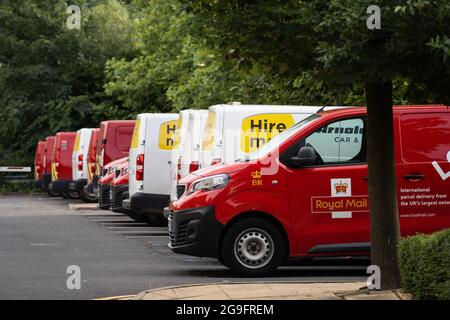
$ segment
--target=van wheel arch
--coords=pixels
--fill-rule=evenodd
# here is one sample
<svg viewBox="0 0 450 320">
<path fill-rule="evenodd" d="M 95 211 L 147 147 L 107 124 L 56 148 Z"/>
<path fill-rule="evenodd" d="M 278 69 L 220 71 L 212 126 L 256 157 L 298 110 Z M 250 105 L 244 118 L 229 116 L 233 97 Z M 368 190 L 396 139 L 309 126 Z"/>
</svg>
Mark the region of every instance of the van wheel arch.
<svg viewBox="0 0 450 320">
<path fill-rule="evenodd" d="M 248 212 L 244 212 L 236 216 L 226 224 L 220 235 L 218 250 L 218 260 L 224 265 L 223 259 L 223 255 L 222 250 L 224 237 L 230 228 L 239 221 L 248 218 L 261 218 L 267 221 L 277 227 L 281 233 L 283 237 L 286 251 L 285 254 L 286 259 L 289 255 L 290 249 L 288 237 L 285 229 L 279 220 L 278 220 L 271 215 L 264 212 L 258 211 L 252 211 Z"/>
</svg>

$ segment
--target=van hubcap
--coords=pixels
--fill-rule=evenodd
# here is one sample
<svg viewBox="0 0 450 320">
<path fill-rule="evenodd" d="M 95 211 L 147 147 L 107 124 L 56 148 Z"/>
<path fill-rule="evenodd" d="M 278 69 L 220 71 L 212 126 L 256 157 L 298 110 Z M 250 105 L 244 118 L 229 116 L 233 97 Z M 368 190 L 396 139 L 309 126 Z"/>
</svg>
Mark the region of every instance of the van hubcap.
<svg viewBox="0 0 450 320">
<path fill-rule="evenodd" d="M 247 268 L 254 269 L 263 267 L 268 264 L 273 256 L 273 241 L 271 236 L 263 230 L 259 229 L 249 229 L 244 231 L 236 238 L 235 245 L 235 256 L 240 263 Z"/>
</svg>

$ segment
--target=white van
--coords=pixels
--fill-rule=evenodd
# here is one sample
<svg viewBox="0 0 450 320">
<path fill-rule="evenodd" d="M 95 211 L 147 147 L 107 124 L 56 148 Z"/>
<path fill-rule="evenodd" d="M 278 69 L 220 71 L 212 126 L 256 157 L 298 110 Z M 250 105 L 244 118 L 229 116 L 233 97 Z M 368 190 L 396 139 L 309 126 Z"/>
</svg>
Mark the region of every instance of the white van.
<svg viewBox="0 0 450 320">
<path fill-rule="evenodd" d="M 191 163 L 191 152 L 197 152 L 196 159 L 199 162 L 201 141 L 207 117 L 208 110 L 200 110 L 190 109 L 180 111 L 175 137 L 174 148 L 172 151 L 170 163 L 171 181 L 171 187 L 170 200 L 176 200 L 176 186 L 179 179 L 180 179 L 189 172 L 189 167 Z M 191 150 L 196 147 L 198 143 L 198 151 Z"/>
<path fill-rule="evenodd" d="M 323 107 L 319 106 L 294 106 L 272 105 L 242 105 L 237 103 L 210 106 L 201 148 L 200 168 L 204 168 L 218 163 L 227 162 L 232 162 L 237 159 L 245 158 L 246 155 L 257 150 L 271 139 L 286 129 L 310 115 L 315 113 Z"/>
<path fill-rule="evenodd" d="M 74 145 L 72 156 L 72 178 L 73 182 L 69 184 L 69 189 L 73 192 L 78 192 L 82 200 L 86 202 L 96 202 L 97 198 L 95 194 L 91 194 L 85 193 L 83 187 L 87 184 L 88 170 L 88 162 L 87 155 L 88 153 L 90 140 L 92 135 L 93 129 L 84 128 L 77 131 L 76 139 Z"/>
<path fill-rule="evenodd" d="M 208 115 L 208 110 L 197 110 L 189 113 L 188 126 L 185 142 L 184 148 L 183 152 L 179 154 L 179 158 L 177 162 L 181 164 L 179 175 L 181 178 L 185 176 L 190 173 L 199 169 L 201 154 L 201 146 L 203 139 L 204 132 L 206 127 L 206 123 Z"/>
<path fill-rule="evenodd" d="M 170 168 L 168 165 L 174 145 L 174 140 L 179 114 L 138 114 L 135 126 L 129 154 L 129 198 L 123 201 L 123 207 L 133 211 L 148 214 L 151 221 L 155 222 L 162 217 L 162 210 L 168 205 L 170 198 Z"/>
</svg>

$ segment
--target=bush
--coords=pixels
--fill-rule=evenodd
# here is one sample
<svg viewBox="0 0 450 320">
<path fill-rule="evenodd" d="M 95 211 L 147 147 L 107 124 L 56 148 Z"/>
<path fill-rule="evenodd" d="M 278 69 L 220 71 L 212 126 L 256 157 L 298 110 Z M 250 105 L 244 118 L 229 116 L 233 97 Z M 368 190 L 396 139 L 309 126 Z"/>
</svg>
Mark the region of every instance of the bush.
<svg viewBox="0 0 450 320">
<path fill-rule="evenodd" d="M 401 270 L 402 284 L 403 289 L 411 294 L 416 299 L 450 299 L 450 228 L 430 235 L 418 235 L 406 238 L 401 240 L 399 248 L 400 270 Z"/>
</svg>

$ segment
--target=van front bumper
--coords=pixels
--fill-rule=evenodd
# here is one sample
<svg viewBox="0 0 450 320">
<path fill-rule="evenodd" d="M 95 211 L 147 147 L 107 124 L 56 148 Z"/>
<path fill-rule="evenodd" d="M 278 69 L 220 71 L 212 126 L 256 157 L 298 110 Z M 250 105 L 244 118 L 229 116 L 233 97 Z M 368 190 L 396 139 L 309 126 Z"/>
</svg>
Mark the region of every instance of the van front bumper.
<svg viewBox="0 0 450 320">
<path fill-rule="evenodd" d="M 131 198 L 123 201 L 123 207 L 132 211 L 153 214 L 163 215 L 163 211 L 165 207 L 167 207 L 170 201 L 170 196 L 168 195 L 153 194 L 141 193 L 135 193 Z"/>
<path fill-rule="evenodd" d="M 111 198 L 111 210 L 115 212 L 124 213 L 127 211 L 123 208 L 123 203 L 124 199 L 128 198 L 128 185 L 121 185 L 119 186 L 112 186 L 110 190 Z"/>
<path fill-rule="evenodd" d="M 56 193 L 62 193 L 71 192 L 70 187 L 69 189 L 70 184 L 74 181 L 68 180 L 55 180 L 54 182 L 53 180 L 49 186 L 49 189 Z"/>
<path fill-rule="evenodd" d="M 79 179 L 75 181 L 71 183 L 70 182 L 69 189 L 74 192 L 78 192 L 82 190 L 83 190 L 83 188 L 87 183 L 87 179 Z"/>
<path fill-rule="evenodd" d="M 224 226 L 216 220 L 214 207 L 202 207 L 198 208 L 174 212 L 168 211 L 169 231 L 170 240 L 169 247 L 176 253 L 201 257 L 206 257 L 217 258 L 219 254 L 219 245 L 220 239 Z"/>
<path fill-rule="evenodd" d="M 111 206 L 110 186 L 109 184 L 99 184 L 98 187 L 98 207 L 101 209 L 105 210 L 109 210 Z"/>
</svg>

